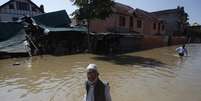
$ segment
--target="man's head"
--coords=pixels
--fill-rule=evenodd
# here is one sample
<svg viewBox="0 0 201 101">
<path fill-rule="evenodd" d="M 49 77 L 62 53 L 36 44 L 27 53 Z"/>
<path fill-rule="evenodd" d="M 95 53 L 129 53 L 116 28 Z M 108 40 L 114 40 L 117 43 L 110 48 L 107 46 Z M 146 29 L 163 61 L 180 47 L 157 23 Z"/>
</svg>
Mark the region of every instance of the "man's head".
<svg viewBox="0 0 201 101">
<path fill-rule="evenodd" d="M 86 69 L 87 69 L 87 77 L 89 81 L 94 82 L 97 80 L 99 75 L 96 64 L 89 64 Z"/>
</svg>

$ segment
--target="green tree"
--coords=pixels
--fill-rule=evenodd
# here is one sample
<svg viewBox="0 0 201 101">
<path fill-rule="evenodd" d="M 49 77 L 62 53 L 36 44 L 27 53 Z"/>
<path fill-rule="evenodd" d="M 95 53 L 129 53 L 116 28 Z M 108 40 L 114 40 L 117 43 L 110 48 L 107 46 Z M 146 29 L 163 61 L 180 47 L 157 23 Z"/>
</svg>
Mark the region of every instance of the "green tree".
<svg viewBox="0 0 201 101">
<path fill-rule="evenodd" d="M 191 25 L 194 26 L 200 26 L 200 24 L 196 22 L 195 22 Z"/>
<path fill-rule="evenodd" d="M 88 34 L 87 41 L 88 39 L 88 47 L 90 51 L 90 43 L 89 39 L 90 41 L 89 28 L 90 20 L 93 19 L 104 19 L 108 17 L 112 12 L 112 8 L 114 4 L 114 1 L 112 0 L 71 0 L 75 6 L 76 5 L 79 8 L 73 12 L 72 15 L 73 15 L 75 19 L 82 20 L 87 20 Z"/>
<path fill-rule="evenodd" d="M 114 4 L 115 3 L 111 0 L 71 0 L 75 6 L 76 5 L 78 8 L 78 9 L 74 11 L 72 15 L 76 18 L 80 20 L 87 19 L 96 19 L 94 18 L 100 19 L 104 19 L 109 16 L 112 12 L 112 8 Z"/>
</svg>

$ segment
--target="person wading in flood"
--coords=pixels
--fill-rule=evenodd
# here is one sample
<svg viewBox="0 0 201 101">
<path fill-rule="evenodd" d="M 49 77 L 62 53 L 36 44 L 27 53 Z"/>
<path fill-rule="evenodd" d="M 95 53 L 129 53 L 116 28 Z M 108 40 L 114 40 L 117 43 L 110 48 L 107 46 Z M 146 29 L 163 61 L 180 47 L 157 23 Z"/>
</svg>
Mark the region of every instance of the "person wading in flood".
<svg viewBox="0 0 201 101">
<path fill-rule="evenodd" d="M 176 48 L 176 52 L 180 55 L 179 56 L 183 57 L 181 56 L 188 56 L 188 52 L 186 48 L 185 47 L 185 43 L 183 46 Z"/>
<path fill-rule="evenodd" d="M 103 83 L 99 78 L 99 72 L 98 72 L 96 64 L 89 64 L 87 67 L 87 79 L 89 79 L 85 82 L 86 92 L 86 93 L 84 97 L 84 101 L 111 101 L 110 89 L 109 84 L 110 83 Z"/>
<path fill-rule="evenodd" d="M 30 44 L 29 44 L 28 40 L 26 40 L 23 42 L 25 49 L 30 57 L 32 57 Z"/>
</svg>

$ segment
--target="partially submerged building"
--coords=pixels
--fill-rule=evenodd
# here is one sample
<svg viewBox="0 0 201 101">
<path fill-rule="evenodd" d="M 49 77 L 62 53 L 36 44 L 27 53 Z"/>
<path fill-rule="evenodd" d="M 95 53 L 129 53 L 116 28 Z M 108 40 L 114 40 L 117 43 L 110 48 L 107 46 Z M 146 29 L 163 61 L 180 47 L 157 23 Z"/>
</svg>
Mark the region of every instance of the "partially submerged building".
<svg viewBox="0 0 201 101">
<path fill-rule="evenodd" d="M 70 19 L 68 16 L 68 15 L 65 10 L 61 10 L 61 11 L 52 12 L 50 13 L 42 14 L 38 16 L 33 17 L 33 19 L 37 26 L 34 26 L 37 30 L 32 30 L 35 29 L 30 27 L 33 27 L 31 26 L 26 29 L 28 29 L 27 31 L 38 48 L 38 49 L 40 52 L 41 53 L 60 54 L 69 54 L 73 53 L 82 52 L 85 50 L 86 46 L 86 35 L 87 29 L 83 27 L 70 27 L 71 20 Z M 31 47 L 34 49 L 37 47 Z M 29 28 L 31 28 L 30 31 Z"/>
<path fill-rule="evenodd" d="M 90 25 L 89 23 L 90 28 L 90 32 L 99 33 L 111 32 L 114 33 L 122 33 L 120 34 L 127 33 L 133 34 L 150 35 L 157 35 L 164 34 L 165 32 L 165 25 L 163 20 L 158 18 L 159 17 L 154 14 L 137 8 L 135 9 L 129 6 L 116 2 L 115 3 L 113 7 L 112 6 L 113 13 L 108 17 L 104 20 L 96 19 L 90 20 Z M 87 24 L 85 21 L 85 20 L 81 21 L 77 21 L 78 25 L 83 24 Z M 76 23 L 76 21 L 75 19 L 73 23 Z M 75 25 L 77 24 L 73 24 Z"/>
<path fill-rule="evenodd" d="M 0 52 L 5 52 L 10 53 L 6 47 L 10 48 L 11 44 L 14 43 L 18 43 L 18 41 L 22 43 L 22 47 L 14 48 L 14 49 L 16 53 L 20 52 L 19 48 L 24 50 L 22 52 L 26 52 L 23 45 L 23 41 L 27 40 L 29 42 L 32 53 L 43 54 L 48 54 L 46 53 L 53 54 L 69 54 L 79 52 L 83 52 L 86 48 L 86 33 L 87 29 L 83 27 L 70 27 L 71 22 L 65 10 L 60 10 L 62 11 L 58 11 L 39 15 L 40 16 L 34 16 L 33 18 L 29 17 L 26 17 L 22 18 L 22 22 L 21 23 L 13 22 L 2 24 L 2 26 L 9 26 L 7 27 L 1 27 L 0 30 L 0 38 L 2 42 L 0 44 Z M 6 30 L 14 30 L 10 33 L 6 33 Z M 13 44 L 12 47 L 16 47 L 16 44 Z M 8 41 L 10 42 L 6 44 L 7 45 L 3 45 Z M 21 27 L 16 27 L 17 25 Z"/>
<path fill-rule="evenodd" d="M 174 37 L 178 36 L 184 36 L 186 31 L 186 27 L 188 24 L 187 19 L 188 21 L 188 15 L 185 11 L 183 7 L 179 7 L 175 9 L 164 10 L 160 11 L 152 12 L 148 12 L 141 9 L 135 8 L 135 9 L 127 5 L 116 2 L 115 2 L 113 7 L 112 8 L 113 12 L 110 16 L 103 20 L 98 19 L 94 19 L 90 20 L 89 27 L 90 32 L 95 33 L 111 33 L 117 36 L 121 36 L 122 37 L 118 37 L 120 41 L 119 43 L 123 45 L 116 46 L 120 49 L 136 50 L 142 48 L 139 46 L 143 46 L 148 45 L 147 42 L 149 42 L 144 40 L 149 40 L 156 39 L 161 40 L 151 44 L 159 44 L 163 43 L 162 45 L 158 45 L 158 48 L 159 47 L 165 45 L 170 45 L 175 42 L 171 42 L 173 38 Z M 76 21 L 77 21 L 78 25 L 85 25 L 87 24 L 86 20 L 79 21 L 79 20 L 74 20 L 74 24 L 76 25 Z M 101 36 L 109 36 L 105 34 Z M 182 41 L 184 38 L 182 37 Z"/>
<path fill-rule="evenodd" d="M 108 17 L 104 20 L 94 19 L 90 21 L 89 26 L 90 33 L 87 34 L 87 30 L 86 27 L 82 27 L 79 25 L 85 25 L 87 24 L 85 20 L 81 21 L 74 19 L 73 24 L 78 26 L 71 27 L 71 21 L 67 14 L 65 10 L 42 14 L 32 17 L 22 17 L 23 25 L 23 36 L 22 40 L 28 40 L 32 51 L 32 53 L 45 54 L 47 53 L 52 54 L 69 54 L 83 52 L 86 50 L 89 50 L 95 53 L 115 53 L 132 51 L 141 49 L 142 46 L 149 45 L 152 41 L 151 39 L 161 40 L 153 44 L 163 44 L 168 42 L 172 42 L 165 36 L 169 35 L 173 35 L 177 32 L 185 32 L 185 26 L 187 18 L 187 14 L 184 12 L 184 8 L 180 7 L 175 10 L 171 10 L 154 12 L 149 12 L 139 9 L 135 9 L 129 6 L 122 4 L 116 2 L 113 8 L 113 13 Z M 0 41 L 10 40 L 14 34 L 5 34 L 0 27 Z M 21 32 L 21 28 L 14 32 Z M 174 28 L 172 26 L 178 26 Z M 151 41 L 145 41 L 150 39 Z M 0 52 L 1 50 L 4 48 L 0 48 Z M 13 25 L 14 23 L 10 24 Z M 19 23 L 16 24 L 20 25 Z"/>
</svg>

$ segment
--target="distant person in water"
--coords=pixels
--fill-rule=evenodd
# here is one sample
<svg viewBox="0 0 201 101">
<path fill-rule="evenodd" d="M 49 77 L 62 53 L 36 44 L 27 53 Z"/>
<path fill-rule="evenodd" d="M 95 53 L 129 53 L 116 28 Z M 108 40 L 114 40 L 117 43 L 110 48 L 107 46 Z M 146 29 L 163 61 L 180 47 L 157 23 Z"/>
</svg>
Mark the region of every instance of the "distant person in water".
<svg viewBox="0 0 201 101">
<path fill-rule="evenodd" d="M 23 42 L 25 49 L 31 58 L 32 55 L 31 52 L 31 48 L 29 42 L 26 40 Z"/>
<path fill-rule="evenodd" d="M 110 90 L 109 83 L 103 82 L 99 79 L 99 72 L 98 72 L 96 64 L 89 64 L 87 67 L 87 81 L 85 83 L 86 95 L 84 97 L 84 101 L 111 101 Z"/>
<path fill-rule="evenodd" d="M 176 52 L 180 55 L 179 56 L 183 57 L 181 56 L 188 56 L 188 52 L 185 46 L 185 43 L 183 46 L 176 48 Z"/>
</svg>

